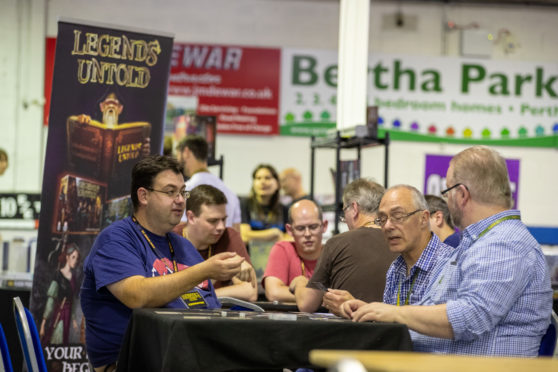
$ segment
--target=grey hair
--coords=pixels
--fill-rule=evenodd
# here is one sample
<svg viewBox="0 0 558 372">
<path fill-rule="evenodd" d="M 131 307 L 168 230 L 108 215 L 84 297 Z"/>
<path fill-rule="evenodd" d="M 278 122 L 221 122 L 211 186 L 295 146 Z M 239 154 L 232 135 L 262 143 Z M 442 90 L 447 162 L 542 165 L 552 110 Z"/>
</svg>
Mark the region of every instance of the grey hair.
<svg viewBox="0 0 558 372">
<path fill-rule="evenodd" d="M 395 185 L 389 188 L 387 191 L 389 191 L 397 189 L 404 189 L 408 190 L 411 194 L 412 200 L 415 207 L 415 209 L 425 210 L 429 210 L 429 208 L 424 196 L 418 189 L 413 186 L 404 184 L 398 184 L 400 185 Z"/>
<path fill-rule="evenodd" d="M 453 182 L 466 185 L 471 195 L 472 199 L 484 204 L 497 205 L 507 208 L 511 207 L 513 203 L 507 167 L 504 159 L 497 151 L 485 146 L 473 146 L 462 151 L 453 157 L 450 163 L 453 168 Z"/>
<path fill-rule="evenodd" d="M 345 205 L 351 204 L 353 201 L 359 206 L 363 213 L 370 214 L 376 213 L 379 207 L 380 201 L 384 194 L 385 190 L 383 186 L 369 179 L 360 178 L 348 184 L 344 189 L 342 198 Z"/>
</svg>

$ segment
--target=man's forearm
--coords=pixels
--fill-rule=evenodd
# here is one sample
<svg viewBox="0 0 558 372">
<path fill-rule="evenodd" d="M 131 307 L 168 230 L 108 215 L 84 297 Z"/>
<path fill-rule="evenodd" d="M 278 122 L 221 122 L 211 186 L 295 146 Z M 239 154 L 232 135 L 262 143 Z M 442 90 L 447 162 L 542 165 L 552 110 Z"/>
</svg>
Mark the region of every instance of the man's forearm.
<svg viewBox="0 0 558 372">
<path fill-rule="evenodd" d="M 425 335 L 442 338 L 451 339 L 453 338 L 453 330 L 447 316 L 446 305 L 442 304 L 443 305 L 421 306 L 406 306 L 398 307 L 394 321 L 405 324 L 411 329 Z"/>
<path fill-rule="evenodd" d="M 178 272 L 161 276 L 151 277 L 133 276 L 107 286 L 111 293 L 127 306 L 131 308 L 154 307 L 160 307 L 177 298 L 208 278 L 209 274 L 204 261 L 203 262 Z"/>
<path fill-rule="evenodd" d="M 295 289 L 295 296 L 298 309 L 303 312 L 315 312 L 319 308 L 322 301 L 323 295 L 323 291 L 311 288 L 309 288 L 304 285 L 298 285 Z"/>
<path fill-rule="evenodd" d="M 257 300 L 257 286 L 255 287 L 249 282 L 245 282 L 238 280 L 238 283 L 216 289 L 215 291 L 218 297 L 232 297 L 247 301 L 253 302 Z"/>
</svg>

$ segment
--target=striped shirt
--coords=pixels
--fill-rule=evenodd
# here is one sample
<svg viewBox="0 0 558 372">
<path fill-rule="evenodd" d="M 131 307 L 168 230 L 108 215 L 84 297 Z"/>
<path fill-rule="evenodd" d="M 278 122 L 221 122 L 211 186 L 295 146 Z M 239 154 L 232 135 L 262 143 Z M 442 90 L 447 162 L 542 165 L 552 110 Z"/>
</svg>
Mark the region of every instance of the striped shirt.
<svg viewBox="0 0 558 372">
<path fill-rule="evenodd" d="M 391 264 L 386 275 L 386 284 L 383 297 L 383 302 L 389 304 L 397 304 L 398 292 L 401 305 L 406 304 L 415 304 L 421 299 L 430 281 L 434 269 L 444 263 L 446 258 L 453 253 L 454 249 L 446 244 L 442 243 L 436 235 L 432 233 L 431 238 L 418 260 L 411 268 L 409 275 L 407 275 L 407 265 L 401 255 Z"/>
<path fill-rule="evenodd" d="M 432 282 L 420 305 L 447 304 L 446 312 L 454 334 L 454 340 L 430 337 L 411 331 L 415 350 L 432 352 L 508 356 L 537 356 L 541 339 L 549 325 L 552 307 L 552 293 L 548 268 L 540 246 L 520 220 L 520 213 L 516 210 L 507 210 L 470 225 L 464 230 L 461 243 Z"/>
</svg>

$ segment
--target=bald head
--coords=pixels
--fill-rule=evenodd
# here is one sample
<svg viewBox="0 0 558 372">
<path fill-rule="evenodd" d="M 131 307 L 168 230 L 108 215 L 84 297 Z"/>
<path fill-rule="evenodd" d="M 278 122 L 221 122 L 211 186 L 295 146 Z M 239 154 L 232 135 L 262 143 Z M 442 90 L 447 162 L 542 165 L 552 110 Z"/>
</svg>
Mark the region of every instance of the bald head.
<svg viewBox="0 0 558 372">
<path fill-rule="evenodd" d="M 293 168 L 288 168 L 283 170 L 280 174 L 280 181 L 281 187 L 285 195 L 287 195 L 294 199 L 299 197 L 305 195 L 302 185 L 302 177 L 300 173 L 297 169 Z"/>
<path fill-rule="evenodd" d="M 294 203 L 289 209 L 288 212 L 288 223 L 293 224 L 298 218 L 302 216 L 315 215 L 318 220 L 322 221 L 323 217 L 321 209 L 314 201 L 306 199 Z"/>
<path fill-rule="evenodd" d="M 289 210 L 289 222 L 286 227 L 289 234 L 293 237 L 295 246 L 298 254 L 305 259 L 317 259 L 321 253 L 322 247 L 322 237 L 327 228 L 327 221 L 322 221 L 322 212 L 319 206 L 313 201 L 304 199 L 293 204 Z"/>
</svg>

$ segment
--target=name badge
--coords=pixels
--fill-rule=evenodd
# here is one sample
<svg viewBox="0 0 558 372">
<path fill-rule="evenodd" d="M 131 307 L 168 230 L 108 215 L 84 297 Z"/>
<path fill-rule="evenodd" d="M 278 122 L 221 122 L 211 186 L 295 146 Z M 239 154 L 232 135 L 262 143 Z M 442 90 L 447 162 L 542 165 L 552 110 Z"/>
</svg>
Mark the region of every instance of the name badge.
<svg viewBox="0 0 558 372">
<path fill-rule="evenodd" d="M 206 308 L 207 304 L 204 298 L 200 293 L 195 290 L 186 293 L 181 296 L 181 297 L 188 306 L 190 309 L 197 308 Z"/>
</svg>

